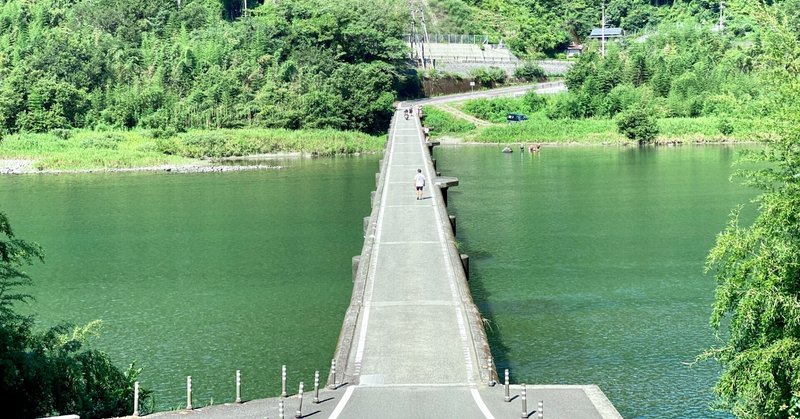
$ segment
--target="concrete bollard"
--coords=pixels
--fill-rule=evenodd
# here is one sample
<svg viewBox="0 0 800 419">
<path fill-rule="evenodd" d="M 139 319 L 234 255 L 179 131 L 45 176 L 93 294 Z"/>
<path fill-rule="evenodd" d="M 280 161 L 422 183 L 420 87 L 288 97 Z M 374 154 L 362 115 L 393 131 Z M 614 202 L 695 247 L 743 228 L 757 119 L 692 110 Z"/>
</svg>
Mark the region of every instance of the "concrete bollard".
<svg viewBox="0 0 800 419">
<path fill-rule="evenodd" d="M 524 383 L 522 384 L 521 393 L 522 410 L 521 417 L 524 418 L 528 418 L 527 403 L 527 397 L 526 386 Z"/>
<path fill-rule="evenodd" d="M 135 381 L 134 386 L 134 400 L 133 415 L 131 416 L 138 417 L 139 415 L 139 381 Z"/>
<path fill-rule="evenodd" d="M 192 410 L 192 380 L 191 376 L 187 376 L 187 405 L 186 410 Z"/>
<path fill-rule="evenodd" d="M 335 359 L 331 361 L 331 369 L 332 383 L 329 384 L 330 388 L 335 389 L 336 389 L 336 363 Z"/>
<path fill-rule="evenodd" d="M 299 403 L 298 408 L 295 414 L 295 418 L 301 418 L 302 416 L 302 403 L 303 401 L 304 383 L 300 381 L 298 395 L 299 399 Z"/>
<path fill-rule="evenodd" d="M 539 401 L 537 410 L 538 412 L 538 416 L 537 414 L 538 419 L 542 419 L 543 417 L 543 401 Z"/>
<path fill-rule="evenodd" d="M 313 403 L 317 405 L 320 401 L 319 400 L 319 371 L 315 371 L 314 380 L 314 392 Z"/>
<path fill-rule="evenodd" d="M 509 370 L 505 368 L 504 378 L 504 382 L 505 394 L 504 401 L 506 402 L 510 402 L 511 400 L 510 393 L 509 374 Z"/>
<path fill-rule="evenodd" d="M 489 379 L 487 384 L 491 387 L 493 387 L 496 383 L 494 379 L 493 368 L 493 360 L 491 356 L 487 358 L 487 367 L 489 375 Z"/>
<path fill-rule="evenodd" d="M 279 412 L 279 418 L 281 419 L 285 419 L 285 415 L 284 400 L 280 399 L 282 400 L 279 400 L 279 404 L 278 408 Z"/>
<path fill-rule="evenodd" d="M 286 371 L 286 365 L 282 365 L 281 378 L 282 385 L 281 388 L 282 389 L 281 393 L 281 397 L 285 398 L 286 396 L 287 398 L 286 384 L 286 380 L 287 376 Z"/>
<path fill-rule="evenodd" d="M 235 403 L 241 403 L 241 377 L 240 370 L 236 370 L 235 379 L 236 390 L 236 394 Z"/>
</svg>

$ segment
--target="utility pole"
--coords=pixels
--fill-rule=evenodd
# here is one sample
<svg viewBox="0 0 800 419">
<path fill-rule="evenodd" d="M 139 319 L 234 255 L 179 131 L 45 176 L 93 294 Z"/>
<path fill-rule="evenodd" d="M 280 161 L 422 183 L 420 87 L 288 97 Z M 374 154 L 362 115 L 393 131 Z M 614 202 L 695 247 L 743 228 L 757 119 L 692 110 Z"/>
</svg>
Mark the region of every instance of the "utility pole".
<svg viewBox="0 0 800 419">
<path fill-rule="evenodd" d="M 605 0 L 603 0 L 602 3 L 602 7 L 601 30 L 601 54 L 605 59 L 605 42 L 606 44 L 605 33 L 606 20 L 605 11 Z"/>
<path fill-rule="evenodd" d="M 724 13 L 723 15 L 726 5 L 726 4 L 724 0 L 720 0 L 719 7 L 719 25 L 718 23 L 720 33 L 724 32 Z"/>
</svg>

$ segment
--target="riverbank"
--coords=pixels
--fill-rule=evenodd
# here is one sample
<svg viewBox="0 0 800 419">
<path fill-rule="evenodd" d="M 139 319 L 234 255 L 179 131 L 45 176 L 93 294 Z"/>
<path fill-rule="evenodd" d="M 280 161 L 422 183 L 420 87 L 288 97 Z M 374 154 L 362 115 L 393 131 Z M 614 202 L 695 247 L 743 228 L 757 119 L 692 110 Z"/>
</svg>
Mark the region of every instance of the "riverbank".
<svg viewBox="0 0 800 419">
<path fill-rule="evenodd" d="M 314 156 L 347 155 L 382 151 L 386 136 L 373 136 L 357 132 L 325 130 L 240 129 L 224 130 L 196 130 L 183 133 L 166 132 L 159 130 L 115 131 L 61 130 L 43 134 L 18 134 L 4 137 L 0 142 L 0 174 L 59 173 L 121 172 L 132 171 L 207 172 L 275 169 L 280 166 L 255 164 L 251 165 L 225 165 L 218 162 L 230 159 L 249 158 L 262 159 L 276 157 L 309 155 Z"/>
<path fill-rule="evenodd" d="M 210 161 L 206 162 L 179 164 L 169 164 L 165 165 L 117 168 L 73 169 L 47 169 L 39 170 L 34 167 L 35 160 L 4 160 L 0 159 L 0 174 L 11 175 L 42 174 L 65 174 L 86 173 L 141 172 L 195 173 L 224 172 L 264 170 L 278 170 L 283 168 L 283 166 L 277 165 L 265 165 L 261 164 L 247 165 L 220 165 Z"/>
<path fill-rule="evenodd" d="M 522 122 L 510 124 L 498 116 L 501 112 L 489 116 L 472 114 L 470 107 L 462 104 L 458 111 L 476 118 L 484 117 L 491 124 L 480 126 L 460 118 L 446 109 L 435 106 L 425 106 L 426 116 L 425 125 L 429 127 L 433 138 L 440 141 L 446 140 L 450 142 L 502 144 L 515 143 L 539 143 L 551 145 L 633 145 L 637 143 L 619 134 L 614 119 L 549 119 L 543 111 L 528 114 L 529 119 Z M 774 133 L 774 124 L 766 120 L 708 117 L 696 118 L 661 118 L 657 120 L 660 132 L 654 142 L 655 145 L 752 143 L 771 137 Z"/>
</svg>

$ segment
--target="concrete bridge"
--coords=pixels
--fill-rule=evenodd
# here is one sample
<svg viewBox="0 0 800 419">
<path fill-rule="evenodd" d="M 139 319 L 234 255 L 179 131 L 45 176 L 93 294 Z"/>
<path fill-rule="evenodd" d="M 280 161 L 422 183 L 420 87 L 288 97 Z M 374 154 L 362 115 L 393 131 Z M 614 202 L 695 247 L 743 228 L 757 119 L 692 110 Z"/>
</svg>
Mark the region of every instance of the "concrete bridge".
<svg viewBox="0 0 800 419">
<path fill-rule="evenodd" d="M 310 403 L 310 394 L 306 394 L 305 403 L 296 395 L 284 399 L 274 398 L 157 415 L 161 417 L 246 418 L 280 417 L 280 406 L 287 417 L 370 418 L 503 418 L 534 417 L 573 419 L 615 419 L 621 416 L 598 387 L 593 385 L 528 385 L 524 403 L 521 384 L 510 386 L 508 394 L 497 376 L 480 313 L 473 303 L 468 285 L 468 259 L 461 255 L 455 245 L 456 221 L 447 213 L 447 190 L 459 183 L 456 179 L 437 176 L 435 160 L 430 156 L 435 143 L 425 142 L 420 121 L 415 116 L 406 121 L 399 110 L 394 117 L 372 200 L 372 214 L 364 221 L 365 239 L 361 255 L 353 259 L 354 287 L 350 305 L 346 313 L 335 356 L 336 368 L 328 377 L 328 388 L 319 395 L 320 403 Z M 422 200 L 415 199 L 414 176 L 419 168 L 427 180 Z M 540 400 L 544 406 L 543 417 L 536 410 Z"/>
<path fill-rule="evenodd" d="M 346 383 L 345 391 L 332 413 L 331 418 L 395 417 L 400 418 L 424 417 L 461 418 L 519 417 L 522 413 L 520 402 L 506 403 L 493 363 L 481 315 L 472 300 L 468 284 L 468 258 L 460 254 L 455 245 L 456 220 L 447 213 L 447 189 L 458 184 L 456 179 L 437 176 L 435 160 L 431 156 L 434 143 L 425 142 L 420 121 L 415 116 L 406 121 L 399 110 L 395 115 L 380 170 L 376 177 L 377 188 L 372 198 L 372 213 L 365 221 L 365 240 L 361 256 L 354 258 L 354 289 L 335 355 L 339 373 L 329 377 L 329 383 Z M 535 401 L 544 401 L 550 417 L 573 418 L 619 418 L 619 414 L 596 386 L 535 386 L 528 395 Z M 414 178 L 419 168 L 427 180 L 422 200 L 415 199 Z M 530 411 L 536 410 L 533 402 Z"/>
</svg>

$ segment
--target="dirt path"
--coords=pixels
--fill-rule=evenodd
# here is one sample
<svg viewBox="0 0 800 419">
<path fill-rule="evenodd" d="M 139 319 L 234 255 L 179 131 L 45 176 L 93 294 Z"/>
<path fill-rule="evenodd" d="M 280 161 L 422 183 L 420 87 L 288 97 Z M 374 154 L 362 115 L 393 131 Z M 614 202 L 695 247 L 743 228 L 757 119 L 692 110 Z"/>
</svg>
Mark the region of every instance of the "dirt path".
<svg viewBox="0 0 800 419">
<path fill-rule="evenodd" d="M 442 105 L 434 105 L 434 107 L 450 114 L 457 118 L 462 119 L 466 121 L 471 122 L 477 126 L 481 127 L 485 127 L 493 124 L 491 122 L 481 119 L 477 118 L 449 105 L 440 104 Z"/>
<path fill-rule="evenodd" d="M 477 118 L 466 113 L 456 108 L 449 105 L 443 104 L 435 105 L 433 106 L 452 115 L 458 118 L 465 120 L 474 124 L 479 127 L 493 125 L 493 123 L 488 121 Z"/>
</svg>

